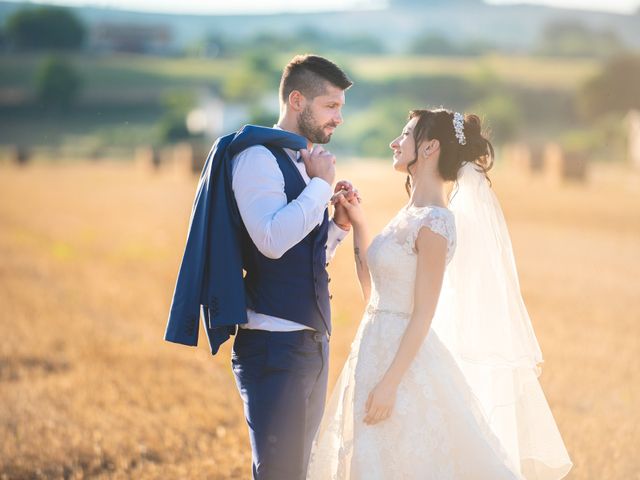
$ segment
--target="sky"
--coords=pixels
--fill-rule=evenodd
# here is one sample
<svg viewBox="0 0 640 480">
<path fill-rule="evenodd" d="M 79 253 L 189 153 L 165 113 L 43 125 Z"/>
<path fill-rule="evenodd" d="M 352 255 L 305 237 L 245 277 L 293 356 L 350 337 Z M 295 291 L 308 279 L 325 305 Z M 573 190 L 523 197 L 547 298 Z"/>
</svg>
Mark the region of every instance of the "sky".
<svg viewBox="0 0 640 480">
<path fill-rule="evenodd" d="M 321 0 L 297 0 L 293 2 L 289 0 L 235 0 L 231 3 L 227 0 L 181 0 L 177 2 L 173 0 L 35 0 L 34 3 L 45 3 L 76 6 L 85 5 L 107 7 L 139 11 L 149 11 L 160 12 L 210 14 L 223 13 L 272 13 L 286 11 L 301 11 L 340 10 L 384 5 L 384 0 Z M 552 6 L 623 13 L 631 13 L 636 11 L 640 5 L 640 0 L 497 0 L 487 0 L 487 3 L 498 4 L 511 4 L 518 3 L 543 4 Z"/>
</svg>

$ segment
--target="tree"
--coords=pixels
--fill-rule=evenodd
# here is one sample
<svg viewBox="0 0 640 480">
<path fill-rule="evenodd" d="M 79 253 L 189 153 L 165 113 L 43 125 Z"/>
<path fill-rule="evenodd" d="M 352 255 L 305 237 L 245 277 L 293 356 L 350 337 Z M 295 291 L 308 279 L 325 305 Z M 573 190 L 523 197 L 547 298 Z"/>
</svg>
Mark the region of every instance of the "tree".
<svg viewBox="0 0 640 480">
<path fill-rule="evenodd" d="M 8 43 L 19 49 L 30 49 L 34 50 L 47 49 L 72 50 L 81 48 L 85 37 L 86 31 L 84 26 L 70 10 L 57 7 L 44 6 L 42 7 L 21 9 L 8 18 L 6 25 L 6 34 Z"/>
<path fill-rule="evenodd" d="M 578 100 L 581 113 L 588 118 L 593 118 L 609 112 L 625 112 L 630 109 L 640 109 L 640 55 L 633 55 L 629 54 L 613 58 L 604 65 L 600 73 L 585 83 L 579 93 Z"/>
<path fill-rule="evenodd" d="M 242 59 L 242 64 L 237 68 L 227 77 L 223 86 L 223 95 L 226 100 L 246 102 L 253 102 L 259 100 L 267 92 L 271 92 L 276 90 L 280 80 L 281 72 L 279 67 L 273 61 L 273 54 L 259 46 L 254 49 L 246 52 Z"/>
<path fill-rule="evenodd" d="M 39 103 L 48 109 L 63 111 L 68 110 L 76 100 L 81 87 L 81 79 L 79 75 L 70 63 L 66 60 L 57 56 L 50 56 L 41 64 L 36 74 L 36 92 Z"/>
<path fill-rule="evenodd" d="M 176 90 L 165 93 L 162 98 L 162 103 L 165 109 L 165 112 L 158 125 L 159 132 L 159 138 L 162 143 L 170 143 L 189 139 L 193 137 L 188 128 L 186 121 L 188 113 L 196 106 L 196 99 L 192 91 Z"/>
<path fill-rule="evenodd" d="M 488 42 L 478 39 L 471 40 L 464 43 L 455 43 L 445 36 L 437 33 L 426 33 L 428 34 L 416 37 L 412 42 L 409 48 L 410 53 L 421 55 L 435 55 L 452 56 L 456 55 L 465 56 L 476 56 L 481 55 L 489 51 L 493 48 Z"/>
<path fill-rule="evenodd" d="M 339 134 L 337 147 L 366 157 L 389 158 L 391 154 L 389 142 L 399 134 L 403 126 L 407 121 L 407 115 L 412 106 L 412 101 L 402 97 L 385 98 L 380 96 L 369 108 L 352 116 L 349 122 L 345 124 L 344 129 Z M 340 138 L 349 139 L 343 143 L 339 147 Z"/>
<path fill-rule="evenodd" d="M 447 38 L 438 34 L 430 33 L 416 38 L 411 44 L 409 53 L 431 55 L 453 55 L 457 54 L 456 46 Z"/>
<path fill-rule="evenodd" d="M 591 56 L 604 57 L 620 52 L 625 49 L 623 44 L 615 33 L 609 30 L 595 31 L 578 22 L 572 21 L 552 22 L 545 27 L 536 52 L 542 55 L 559 56 L 578 56 L 587 57 Z"/>
<path fill-rule="evenodd" d="M 516 134 L 522 122 L 522 114 L 516 102 L 507 94 L 494 94 L 481 100 L 467 110 L 476 114 L 483 118 L 483 124 L 490 130 L 492 138 L 499 142 L 504 142 L 512 139 Z"/>
</svg>

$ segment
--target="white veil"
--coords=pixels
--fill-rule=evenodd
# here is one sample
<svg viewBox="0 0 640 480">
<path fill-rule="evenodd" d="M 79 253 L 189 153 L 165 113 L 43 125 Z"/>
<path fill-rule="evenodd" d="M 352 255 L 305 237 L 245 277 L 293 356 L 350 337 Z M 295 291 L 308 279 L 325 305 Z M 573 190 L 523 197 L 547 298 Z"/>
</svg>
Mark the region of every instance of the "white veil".
<svg viewBox="0 0 640 480">
<path fill-rule="evenodd" d="M 542 355 L 521 294 L 510 237 L 500 205 L 483 172 L 475 164 L 467 163 L 462 167 L 458 177 L 458 184 L 449 206 L 455 217 L 457 242 L 455 253 L 447 268 L 442 291 L 432 328 L 454 355 L 472 390 L 478 399 L 493 430 L 516 465 L 520 465 L 521 473 L 528 479 L 554 479 L 563 477 L 571 467 L 571 463 L 538 380 Z"/>
</svg>

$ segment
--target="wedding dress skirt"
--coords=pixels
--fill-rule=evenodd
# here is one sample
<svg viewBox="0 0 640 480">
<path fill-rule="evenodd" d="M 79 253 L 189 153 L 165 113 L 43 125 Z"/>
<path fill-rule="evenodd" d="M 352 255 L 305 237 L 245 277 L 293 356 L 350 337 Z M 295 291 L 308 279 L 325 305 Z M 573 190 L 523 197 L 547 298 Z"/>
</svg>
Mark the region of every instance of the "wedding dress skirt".
<svg viewBox="0 0 640 480">
<path fill-rule="evenodd" d="M 332 480 L 471 479 L 486 480 L 535 478 L 546 479 L 561 478 L 571 466 L 561 441 L 561 452 L 550 452 L 561 459 L 560 466 L 548 468 L 544 458 L 534 460 L 529 470 L 543 473 L 539 477 L 525 471 L 527 462 L 498 436 L 457 362 L 432 328 L 428 334 L 398 387 L 396 401 L 390 417 L 374 425 L 364 424 L 365 405 L 370 392 L 380 380 L 393 360 L 411 316 L 417 259 L 414 245 L 420 228 L 426 227 L 448 239 L 448 262 L 455 251 L 455 223 L 451 211 L 440 207 L 426 207 L 418 209 L 403 209 L 372 242 L 367 254 L 372 280 L 372 295 L 353 342 L 349 356 L 335 386 L 313 446 L 307 478 L 311 480 Z M 543 402 L 535 402 L 533 416 L 559 435 L 549 408 L 542 395 Z"/>
</svg>

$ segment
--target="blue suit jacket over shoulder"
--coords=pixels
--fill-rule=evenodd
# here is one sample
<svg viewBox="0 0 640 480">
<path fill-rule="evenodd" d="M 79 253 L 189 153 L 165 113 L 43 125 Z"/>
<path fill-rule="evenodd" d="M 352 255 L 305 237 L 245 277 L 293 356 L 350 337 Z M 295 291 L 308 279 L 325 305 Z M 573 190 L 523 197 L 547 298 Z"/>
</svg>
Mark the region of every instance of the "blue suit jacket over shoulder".
<svg viewBox="0 0 640 480">
<path fill-rule="evenodd" d="M 242 238 L 244 228 L 232 189 L 232 157 L 251 146 L 262 145 L 300 150 L 307 147 L 307 140 L 303 137 L 293 133 L 277 129 L 248 125 L 237 132 L 218 138 L 209 153 L 201 174 L 192 210 L 185 249 L 176 284 L 164 338 L 168 341 L 196 347 L 198 340 L 200 311 L 202 310 L 204 324 L 212 354 L 234 333 L 238 324 L 247 323 L 245 292 L 243 277 Z"/>
</svg>

